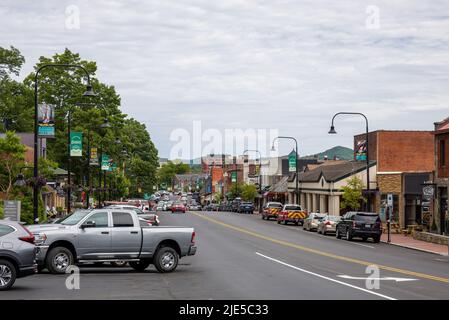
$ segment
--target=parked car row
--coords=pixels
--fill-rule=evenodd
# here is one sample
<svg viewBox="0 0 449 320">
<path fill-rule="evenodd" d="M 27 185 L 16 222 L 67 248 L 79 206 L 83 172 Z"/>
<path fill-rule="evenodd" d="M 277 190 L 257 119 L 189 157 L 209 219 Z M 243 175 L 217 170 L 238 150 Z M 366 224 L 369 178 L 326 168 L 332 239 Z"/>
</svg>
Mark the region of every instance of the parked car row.
<svg viewBox="0 0 449 320">
<path fill-rule="evenodd" d="M 370 238 L 376 243 L 380 242 L 382 231 L 382 226 L 379 214 L 368 212 L 348 212 L 341 217 L 329 215 L 325 213 L 309 213 L 298 205 L 294 204 L 287 204 L 283 205 L 279 202 L 268 202 L 263 208 L 261 216 L 263 220 L 268 220 L 272 219 L 276 220 L 278 224 L 284 224 L 293 223 L 296 225 L 302 225 L 304 231 L 314 231 L 324 235 L 334 233 L 337 239 L 345 238 L 350 241 L 354 238 L 361 238 L 364 242 Z"/>
</svg>

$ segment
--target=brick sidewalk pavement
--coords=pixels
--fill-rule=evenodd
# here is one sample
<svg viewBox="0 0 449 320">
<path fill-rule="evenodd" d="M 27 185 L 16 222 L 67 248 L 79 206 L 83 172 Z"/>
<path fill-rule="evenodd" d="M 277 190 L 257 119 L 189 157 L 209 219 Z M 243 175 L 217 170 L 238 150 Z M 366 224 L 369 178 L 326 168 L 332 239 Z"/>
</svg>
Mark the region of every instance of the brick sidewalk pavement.
<svg viewBox="0 0 449 320">
<path fill-rule="evenodd" d="M 433 253 L 441 255 L 448 255 L 448 246 L 432 243 L 427 242 L 413 239 L 412 236 L 407 236 L 399 234 L 391 234 L 391 244 L 412 249 Z M 383 232 L 381 239 L 382 242 L 387 242 L 387 234 Z"/>
</svg>

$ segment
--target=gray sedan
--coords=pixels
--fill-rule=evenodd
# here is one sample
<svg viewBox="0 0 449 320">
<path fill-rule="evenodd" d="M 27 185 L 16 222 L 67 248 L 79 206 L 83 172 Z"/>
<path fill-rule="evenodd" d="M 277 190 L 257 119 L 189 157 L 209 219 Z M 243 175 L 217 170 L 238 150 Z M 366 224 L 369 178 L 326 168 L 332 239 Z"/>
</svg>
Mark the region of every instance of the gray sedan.
<svg viewBox="0 0 449 320">
<path fill-rule="evenodd" d="M 318 225 L 317 232 L 322 234 L 324 235 L 328 233 L 335 233 L 336 231 L 336 227 L 337 223 L 341 220 L 341 216 L 336 216 L 328 215 L 320 221 Z"/>
<path fill-rule="evenodd" d="M 315 213 L 311 213 L 304 221 L 303 225 L 303 229 L 305 230 L 312 231 L 317 230 L 318 226 L 318 224 L 322 218 L 323 219 L 326 215 L 327 214 Z"/>
<path fill-rule="evenodd" d="M 0 291 L 10 289 L 17 278 L 19 278 L 34 274 L 37 272 L 36 255 L 36 251 L 34 243 L 34 236 L 23 226 L 16 222 L 5 220 L 0 220 Z"/>
</svg>

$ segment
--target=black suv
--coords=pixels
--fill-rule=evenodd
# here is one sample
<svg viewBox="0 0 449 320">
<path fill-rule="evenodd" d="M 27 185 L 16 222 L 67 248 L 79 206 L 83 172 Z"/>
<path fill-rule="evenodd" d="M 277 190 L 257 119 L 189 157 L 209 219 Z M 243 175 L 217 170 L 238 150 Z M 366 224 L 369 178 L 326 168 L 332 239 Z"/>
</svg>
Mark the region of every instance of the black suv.
<svg viewBox="0 0 449 320">
<path fill-rule="evenodd" d="M 349 242 L 355 237 L 360 237 L 364 241 L 371 237 L 375 243 L 379 243 L 382 233 L 381 222 L 379 214 L 375 213 L 365 212 L 347 212 L 342 218 L 336 227 L 336 236 L 339 240 L 344 236 Z"/>
<path fill-rule="evenodd" d="M 253 214 L 254 210 L 254 206 L 252 202 L 241 202 L 238 207 L 237 210 L 238 213 L 246 213 Z"/>
</svg>

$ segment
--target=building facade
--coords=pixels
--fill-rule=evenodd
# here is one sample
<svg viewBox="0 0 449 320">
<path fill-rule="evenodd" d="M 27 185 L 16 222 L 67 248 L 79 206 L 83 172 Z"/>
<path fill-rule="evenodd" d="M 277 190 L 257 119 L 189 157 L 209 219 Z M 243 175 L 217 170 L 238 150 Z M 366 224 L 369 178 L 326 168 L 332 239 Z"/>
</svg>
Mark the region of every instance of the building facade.
<svg viewBox="0 0 449 320">
<path fill-rule="evenodd" d="M 423 204 L 422 190 L 425 182 L 429 180 L 434 169 L 434 137 L 432 131 L 394 131 L 380 130 L 369 133 L 368 154 L 370 161 L 375 161 L 377 165 L 376 180 L 370 179 L 372 184 L 377 184 L 377 191 L 373 198 L 375 202 L 373 208 L 384 218 L 388 195 L 391 194 L 393 198 L 393 221 L 398 224 L 403 230 L 409 226 L 418 225 L 428 228 L 430 222 L 426 213 L 426 208 Z M 366 141 L 366 133 L 354 136 L 354 150 L 361 142 Z"/>
<path fill-rule="evenodd" d="M 429 185 L 434 194 L 428 196 L 434 205 L 433 216 L 435 227 L 431 230 L 440 234 L 449 235 L 449 224 L 448 201 L 449 179 L 449 117 L 444 120 L 435 124 L 434 138 L 435 158 L 434 156 L 435 163 L 434 184 Z"/>
</svg>

